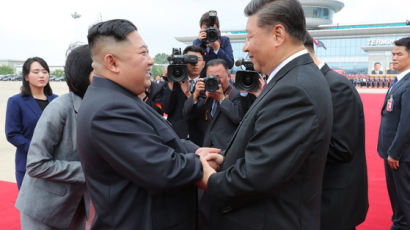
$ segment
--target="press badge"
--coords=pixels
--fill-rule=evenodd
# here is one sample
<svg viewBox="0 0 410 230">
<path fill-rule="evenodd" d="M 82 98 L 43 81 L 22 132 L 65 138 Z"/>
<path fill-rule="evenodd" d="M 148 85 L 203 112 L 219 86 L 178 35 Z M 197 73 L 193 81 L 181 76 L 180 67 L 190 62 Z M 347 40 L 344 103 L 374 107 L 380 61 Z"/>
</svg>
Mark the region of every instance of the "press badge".
<svg viewBox="0 0 410 230">
<path fill-rule="evenodd" d="M 393 99 L 393 95 L 390 95 L 390 97 L 387 102 L 386 110 L 389 112 L 392 112 L 393 110 L 394 101 Z"/>
</svg>

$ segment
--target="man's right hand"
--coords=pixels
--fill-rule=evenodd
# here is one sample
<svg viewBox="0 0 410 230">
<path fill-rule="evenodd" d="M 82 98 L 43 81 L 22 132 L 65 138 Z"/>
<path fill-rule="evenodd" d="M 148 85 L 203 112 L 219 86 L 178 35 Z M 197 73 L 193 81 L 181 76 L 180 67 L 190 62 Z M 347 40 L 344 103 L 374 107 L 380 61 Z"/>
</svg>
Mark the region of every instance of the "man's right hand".
<svg viewBox="0 0 410 230">
<path fill-rule="evenodd" d="M 193 94 L 193 101 L 196 102 L 202 91 L 205 91 L 205 83 L 204 83 L 202 78 L 199 78 L 196 83 L 195 88 L 195 90 Z"/>
<path fill-rule="evenodd" d="M 199 33 L 198 38 L 201 42 L 202 41 L 206 39 L 206 33 L 204 29 L 201 29 Z"/>
</svg>

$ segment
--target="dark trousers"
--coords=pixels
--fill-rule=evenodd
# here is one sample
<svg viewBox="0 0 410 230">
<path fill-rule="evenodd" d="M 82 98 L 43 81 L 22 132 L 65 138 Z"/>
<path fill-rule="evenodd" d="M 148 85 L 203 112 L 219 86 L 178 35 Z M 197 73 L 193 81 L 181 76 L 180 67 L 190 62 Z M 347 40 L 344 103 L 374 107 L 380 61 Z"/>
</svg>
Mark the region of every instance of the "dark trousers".
<svg viewBox="0 0 410 230">
<path fill-rule="evenodd" d="M 385 159 L 385 169 L 387 186 L 391 204 L 393 212 L 392 219 L 393 224 L 390 230 L 410 230 L 408 223 L 410 220 L 410 162 L 399 162 L 399 170 L 392 170 Z"/>
</svg>

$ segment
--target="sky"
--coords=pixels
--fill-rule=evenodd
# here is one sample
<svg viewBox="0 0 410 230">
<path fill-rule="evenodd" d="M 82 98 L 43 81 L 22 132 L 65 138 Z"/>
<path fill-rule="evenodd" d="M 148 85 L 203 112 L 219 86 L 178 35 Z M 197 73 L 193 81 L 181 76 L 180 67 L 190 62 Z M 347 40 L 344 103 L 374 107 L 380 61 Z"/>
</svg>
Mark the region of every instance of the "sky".
<svg viewBox="0 0 410 230">
<path fill-rule="evenodd" d="M 199 29 L 199 20 L 202 14 L 210 10 L 217 10 L 220 23 L 221 30 L 245 30 L 247 19 L 242 11 L 250 0 L 113 0 L 28 0 L 6 0 L 2 2 L 0 14 L 0 59 L 25 60 L 29 57 L 36 56 L 42 57 L 51 65 L 64 65 L 66 51 L 71 43 L 86 43 L 87 30 L 92 25 L 98 22 L 116 18 L 128 19 L 136 25 L 140 34 L 148 46 L 152 57 L 159 53 L 171 53 L 173 47 L 182 48 L 186 46 L 174 38 L 180 36 L 197 36 Z M 341 0 L 345 5 L 343 9 L 334 15 L 333 24 L 345 25 L 353 24 L 397 22 L 403 22 L 410 19 L 410 0 Z M 71 14 L 76 12 L 82 17 L 73 20 Z"/>
</svg>

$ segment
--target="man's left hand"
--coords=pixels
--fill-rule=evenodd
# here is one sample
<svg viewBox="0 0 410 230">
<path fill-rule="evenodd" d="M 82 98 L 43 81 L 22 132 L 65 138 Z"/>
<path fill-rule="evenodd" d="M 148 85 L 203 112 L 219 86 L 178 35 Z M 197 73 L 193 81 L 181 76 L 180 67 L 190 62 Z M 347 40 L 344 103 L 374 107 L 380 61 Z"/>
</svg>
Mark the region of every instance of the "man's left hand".
<svg viewBox="0 0 410 230">
<path fill-rule="evenodd" d="M 394 159 L 390 156 L 389 155 L 387 160 L 389 165 L 392 169 L 397 170 L 399 167 L 399 161 Z"/>
<path fill-rule="evenodd" d="M 198 187 L 206 191 L 208 188 L 208 183 L 209 177 L 213 174 L 217 172 L 209 165 L 209 164 L 205 158 L 206 157 L 200 156 L 201 164 L 202 162 L 203 172 L 203 178 L 202 176 L 201 180 L 197 181 L 196 184 Z"/>
</svg>

